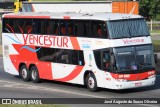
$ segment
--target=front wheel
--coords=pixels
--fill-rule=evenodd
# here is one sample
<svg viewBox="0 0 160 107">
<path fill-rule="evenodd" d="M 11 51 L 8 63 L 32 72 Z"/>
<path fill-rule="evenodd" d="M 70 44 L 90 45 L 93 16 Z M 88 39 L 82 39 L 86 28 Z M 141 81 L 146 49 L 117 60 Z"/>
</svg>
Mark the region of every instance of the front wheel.
<svg viewBox="0 0 160 107">
<path fill-rule="evenodd" d="M 98 90 L 96 78 L 95 78 L 94 74 L 90 73 L 92 74 L 88 74 L 86 78 L 86 83 L 87 87 L 90 91 L 94 92 Z"/>
<path fill-rule="evenodd" d="M 30 70 L 31 74 L 31 78 L 32 82 L 36 83 L 40 82 L 40 80 L 38 70 L 36 66 L 32 66 Z"/>
</svg>

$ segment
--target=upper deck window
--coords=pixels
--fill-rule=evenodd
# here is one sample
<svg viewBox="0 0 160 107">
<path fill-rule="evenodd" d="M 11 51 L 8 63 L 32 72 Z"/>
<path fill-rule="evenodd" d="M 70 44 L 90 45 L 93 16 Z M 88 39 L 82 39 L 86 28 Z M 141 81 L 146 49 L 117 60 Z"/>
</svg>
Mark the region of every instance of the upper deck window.
<svg viewBox="0 0 160 107">
<path fill-rule="evenodd" d="M 85 21 L 80 20 L 76 20 L 75 23 L 75 35 L 81 37 L 91 37 L 91 30 L 90 21 L 89 20 Z"/>
<path fill-rule="evenodd" d="M 104 39 L 108 38 L 108 35 L 106 27 L 106 23 L 102 21 L 91 21 L 91 25 L 92 35 L 93 38 L 106 38 Z"/>
<path fill-rule="evenodd" d="M 150 35 L 148 29 L 148 28 L 146 24 L 144 19 L 131 19 L 127 20 L 116 20 L 107 22 L 108 24 L 108 28 L 110 36 L 113 39 L 120 38 L 135 37 L 144 36 L 148 36 Z"/>
</svg>

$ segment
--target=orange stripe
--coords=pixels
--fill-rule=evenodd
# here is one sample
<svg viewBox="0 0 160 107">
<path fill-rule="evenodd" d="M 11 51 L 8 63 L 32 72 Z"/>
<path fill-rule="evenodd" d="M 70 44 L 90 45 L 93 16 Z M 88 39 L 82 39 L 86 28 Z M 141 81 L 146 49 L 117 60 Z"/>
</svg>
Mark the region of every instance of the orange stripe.
<svg viewBox="0 0 160 107">
<path fill-rule="evenodd" d="M 80 50 L 80 47 L 78 41 L 76 37 L 70 37 L 71 42 L 74 49 L 76 50 Z"/>
</svg>

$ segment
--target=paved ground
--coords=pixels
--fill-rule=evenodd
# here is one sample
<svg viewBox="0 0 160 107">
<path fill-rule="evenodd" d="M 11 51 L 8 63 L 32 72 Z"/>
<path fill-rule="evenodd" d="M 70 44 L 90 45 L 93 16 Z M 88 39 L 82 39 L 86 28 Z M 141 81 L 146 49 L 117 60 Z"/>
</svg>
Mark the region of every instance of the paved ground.
<svg viewBox="0 0 160 107">
<path fill-rule="evenodd" d="M 0 56 L 2 56 L 2 45 L 0 45 Z"/>
<path fill-rule="evenodd" d="M 61 83 L 52 81 L 48 81 L 44 80 L 40 83 L 36 84 L 36 83 L 29 82 L 25 82 L 21 80 L 18 76 L 14 76 L 4 72 L 3 68 L 2 57 L 0 57 L 0 98 L 107 98 L 105 99 L 109 98 L 113 99 L 114 98 L 122 99 L 120 98 L 160 98 L 160 75 L 157 75 L 157 77 L 156 82 L 154 86 L 140 88 L 123 90 L 119 91 L 115 90 L 104 89 L 100 89 L 100 91 L 96 92 L 90 92 L 83 86 L 78 85 Z M 138 106 L 147 107 L 159 107 L 158 105 L 152 104 L 134 104 L 132 105 L 109 105 L 108 106 L 114 107 L 112 106 L 123 107 L 129 107 L 127 106 L 134 107 L 140 107 Z M 106 107 L 107 105 L 92 105 L 70 105 L 68 106 L 79 107 L 85 106 L 90 107 L 95 107 L 99 106 L 102 107 Z"/>
</svg>

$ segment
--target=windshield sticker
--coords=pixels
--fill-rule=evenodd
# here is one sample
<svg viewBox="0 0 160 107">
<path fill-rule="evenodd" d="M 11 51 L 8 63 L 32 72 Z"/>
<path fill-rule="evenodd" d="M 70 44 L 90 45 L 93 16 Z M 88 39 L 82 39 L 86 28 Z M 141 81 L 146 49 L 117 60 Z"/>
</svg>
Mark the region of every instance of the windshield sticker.
<svg viewBox="0 0 160 107">
<path fill-rule="evenodd" d="M 118 55 L 127 55 L 132 53 L 130 52 L 121 52 L 123 53 L 118 53 Z"/>
</svg>

